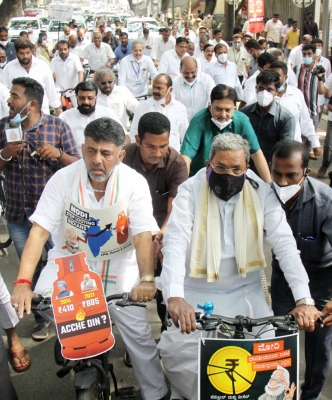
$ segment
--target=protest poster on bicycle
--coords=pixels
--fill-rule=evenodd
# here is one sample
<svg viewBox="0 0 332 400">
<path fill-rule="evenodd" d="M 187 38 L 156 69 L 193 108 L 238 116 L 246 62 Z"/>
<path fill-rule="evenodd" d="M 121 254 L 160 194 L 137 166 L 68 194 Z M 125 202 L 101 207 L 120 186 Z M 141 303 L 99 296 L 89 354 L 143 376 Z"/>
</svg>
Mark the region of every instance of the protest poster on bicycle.
<svg viewBox="0 0 332 400">
<path fill-rule="evenodd" d="M 296 333 L 290 335 L 267 339 L 202 339 L 199 343 L 199 399 L 228 400 L 275 400 L 298 399 L 298 389 L 299 357 L 299 337 Z"/>
</svg>

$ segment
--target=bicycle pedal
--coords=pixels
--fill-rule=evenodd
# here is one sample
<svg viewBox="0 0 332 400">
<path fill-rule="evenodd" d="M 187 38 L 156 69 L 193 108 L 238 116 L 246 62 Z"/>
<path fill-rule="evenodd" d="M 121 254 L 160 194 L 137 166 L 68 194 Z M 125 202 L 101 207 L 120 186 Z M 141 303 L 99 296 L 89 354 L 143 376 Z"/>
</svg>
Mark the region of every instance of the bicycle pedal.
<svg viewBox="0 0 332 400">
<path fill-rule="evenodd" d="M 119 389 L 119 395 L 121 399 L 126 399 L 135 398 L 136 396 L 136 394 L 134 390 L 135 388 L 135 386 L 126 386 Z"/>
</svg>

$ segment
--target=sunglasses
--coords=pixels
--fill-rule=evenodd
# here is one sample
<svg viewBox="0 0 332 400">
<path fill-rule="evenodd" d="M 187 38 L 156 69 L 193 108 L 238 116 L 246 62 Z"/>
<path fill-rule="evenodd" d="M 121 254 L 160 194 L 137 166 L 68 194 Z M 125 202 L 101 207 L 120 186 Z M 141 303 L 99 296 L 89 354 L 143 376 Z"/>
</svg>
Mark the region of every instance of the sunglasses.
<svg viewBox="0 0 332 400">
<path fill-rule="evenodd" d="M 105 81 L 100 81 L 98 82 L 102 85 L 106 85 L 107 83 L 110 84 L 111 84 L 115 81 L 113 80 L 109 80 Z"/>
</svg>

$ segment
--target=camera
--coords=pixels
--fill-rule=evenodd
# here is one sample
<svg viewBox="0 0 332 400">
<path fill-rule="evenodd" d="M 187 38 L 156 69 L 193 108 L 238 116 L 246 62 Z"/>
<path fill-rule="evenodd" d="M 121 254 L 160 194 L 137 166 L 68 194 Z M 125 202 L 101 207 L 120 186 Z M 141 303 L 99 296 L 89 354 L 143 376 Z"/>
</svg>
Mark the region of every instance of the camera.
<svg viewBox="0 0 332 400">
<path fill-rule="evenodd" d="M 314 76 L 321 73 L 324 73 L 325 71 L 324 67 L 322 65 L 318 65 L 317 67 L 313 69 L 312 74 Z"/>
</svg>

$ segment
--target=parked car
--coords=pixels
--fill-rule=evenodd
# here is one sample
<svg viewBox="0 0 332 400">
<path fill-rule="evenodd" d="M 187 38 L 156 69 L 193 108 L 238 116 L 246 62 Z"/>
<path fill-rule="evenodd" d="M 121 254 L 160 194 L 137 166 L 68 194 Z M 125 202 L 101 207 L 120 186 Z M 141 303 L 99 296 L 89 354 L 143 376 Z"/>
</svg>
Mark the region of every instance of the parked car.
<svg viewBox="0 0 332 400">
<path fill-rule="evenodd" d="M 130 17 L 125 20 L 125 26 L 128 33 L 128 38 L 134 40 L 138 38 L 142 32 L 142 23 L 145 23 L 148 30 L 149 29 L 150 30 L 150 34 L 152 37 L 156 37 L 160 34 L 159 33 L 160 26 L 158 22 L 155 18 L 145 17 Z"/>
<path fill-rule="evenodd" d="M 49 42 L 54 44 L 58 41 L 58 37 L 62 35 L 63 31 L 65 25 L 69 25 L 69 21 L 67 22 L 61 22 L 57 20 L 51 20 L 51 21 L 48 26 L 46 31 L 47 35 L 47 38 Z M 82 16 L 74 15 L 72 18 L 76 20 L 77 26 L 78 28 L 83 27 L 86 31 L 86 24 L 84 19 Z"/>
<path fill-rule="evenodd" d="M 32 26 L 34 31 L 35 37 L 39 36 L 40 31 L 43 31 L 41 21 L 38 17 L 16 17 L 11 19 L 8 25 L 8 33 L 10 38 L 12 42 L 19 38 L 19 35 L 21 31 L 26 31 L 27 29 L 27 24 L 31 23 Z"/>
</svg>

